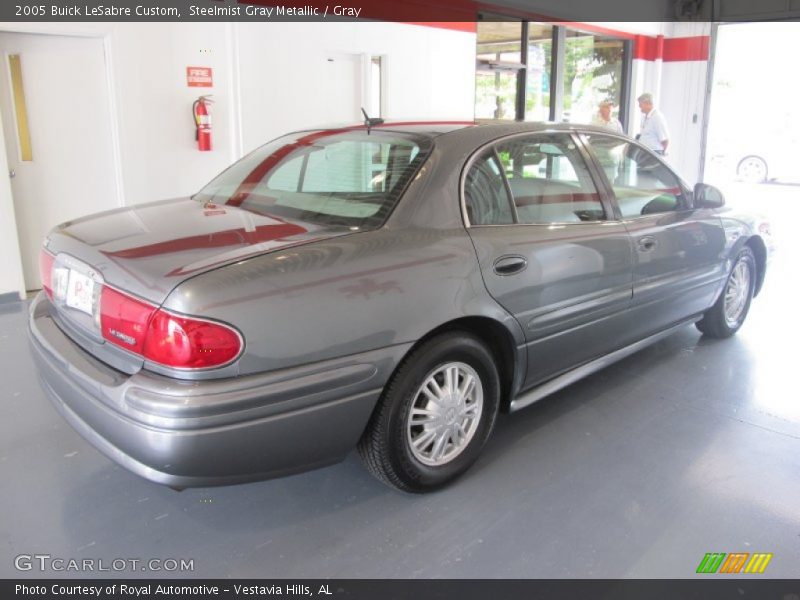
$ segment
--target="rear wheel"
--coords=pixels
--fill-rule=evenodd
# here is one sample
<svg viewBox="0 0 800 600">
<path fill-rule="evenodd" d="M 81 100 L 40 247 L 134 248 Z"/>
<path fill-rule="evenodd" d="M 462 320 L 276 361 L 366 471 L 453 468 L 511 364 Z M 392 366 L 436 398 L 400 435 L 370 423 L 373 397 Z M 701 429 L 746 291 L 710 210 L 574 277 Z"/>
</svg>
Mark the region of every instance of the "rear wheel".
<svg viewBox="0 0 800 600">
<path fill-rule="evenodd" d="M 479 339 L 465 332 L 450 332 L 431 339 L 415 350 L 400 366 L 385 389 L 381 399 L 358 446 L 359 452 L 367 468 L 377 477 L 389 485 L 405 491 L 424 492 L 443 486 L 459 476 L 474 463 L 492 430 L 498 413 L 500 394 L 499 378 L 492 354 Z"/>
<path fill-rule="evenodd" d="M 751 249 L 746 246 L 739 253 L 727 280 L 724 290 L 713 307 L 706 312 L 702 320 L 697 323 L 698 329 L 709 337 L 724 338 L 732 336 L 742 325 L 748 313 L 753 294 L 756 271 L 755 257 Z"/>
<path fill-rule="evenodd" d="M 747 156 L 740 161 L 737 167 L 737 174 L 742 180 L 753 183 L 759 183 L 767 180 L 768 170 L 766 161 L 760 157 L 756 156 Z"/>
</svg>

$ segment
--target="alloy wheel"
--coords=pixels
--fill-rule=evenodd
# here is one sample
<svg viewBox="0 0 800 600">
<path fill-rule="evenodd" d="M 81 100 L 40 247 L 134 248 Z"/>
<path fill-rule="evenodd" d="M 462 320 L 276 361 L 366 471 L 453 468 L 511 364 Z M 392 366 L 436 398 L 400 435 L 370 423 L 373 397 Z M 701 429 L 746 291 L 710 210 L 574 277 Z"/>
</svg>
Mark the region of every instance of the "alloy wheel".
<svg viewBox="0 0 800 600">
<path fill-rule="evenodd" d="M 730 276 L 725 290 L 724 309 L 724 313 L 726 322 L 729 327 L 734 327 L 738 325 L 742 317 L 746 307 L 750 291 L 750 270 L 748 264 L 741 259 L 735 266 Z"/>
<path fill-rule="evenodd" d="M 483 406 L 483 385 L 477 372 L 468 364 L 461 362 L 450 362 L 437 367 L 427 375 L 415 394 L 410 406 L 407 427 L 407 441 L 413 457 L 428 466 L 441 466 L 450 462 L 465 450 L 474 436 L 480 422 Z"/>
</svg>

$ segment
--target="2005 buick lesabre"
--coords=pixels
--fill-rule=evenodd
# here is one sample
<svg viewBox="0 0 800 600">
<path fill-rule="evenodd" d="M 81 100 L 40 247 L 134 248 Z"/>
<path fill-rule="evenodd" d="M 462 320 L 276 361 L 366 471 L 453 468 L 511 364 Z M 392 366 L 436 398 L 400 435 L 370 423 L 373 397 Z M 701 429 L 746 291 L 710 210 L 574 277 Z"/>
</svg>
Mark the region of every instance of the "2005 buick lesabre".
<svg viewBox="0 0 800 600">
<path fill-rule="evenodd" d="M 335 463 L 356 446 L 369 469 L 383 481 L 407 491 L 429 491 L 454 479 L 474 462 L 489 437 L 499 411 L 515 411 L 685 325 L 695 323 L 706 336 L 727 337 L 738 331 L 763 283 L 771 244 L 768 225 L 729 210 L 718 190 L 700 183 L 692 190 L 655 155 L 631 139 L 596 128 L 554 124 L 386 123 L 368 121 L 366 125 L 295 133 L 266 144 L 230 167 L 194 196 L 119 209 L 61 224 L 49 234 L 41 254 L 42 291 L 33 302 L 30 319 L 31 340 L 44 389 L 65 420 L 108 457 L 143 477 L 178 488 L 263 479 Z"/>
</svg>

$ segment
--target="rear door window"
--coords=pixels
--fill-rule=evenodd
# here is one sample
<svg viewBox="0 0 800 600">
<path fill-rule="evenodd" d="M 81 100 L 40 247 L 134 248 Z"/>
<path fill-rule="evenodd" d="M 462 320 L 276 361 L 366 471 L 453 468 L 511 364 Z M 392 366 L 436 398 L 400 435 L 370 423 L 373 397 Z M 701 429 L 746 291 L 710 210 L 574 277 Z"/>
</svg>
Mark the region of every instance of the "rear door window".
<svg viewBox="0 0 800 600">
<path fill-rule="evenodd" d="M 570 134 L 537 134 L 517 138 L 498 144 L 497 152 L 502 162 L 512 195 L 519 223 L 532 224 L 573 223 L 604 220 L 606 217 L 601 200 L 584 160 Z"/>
</svg>

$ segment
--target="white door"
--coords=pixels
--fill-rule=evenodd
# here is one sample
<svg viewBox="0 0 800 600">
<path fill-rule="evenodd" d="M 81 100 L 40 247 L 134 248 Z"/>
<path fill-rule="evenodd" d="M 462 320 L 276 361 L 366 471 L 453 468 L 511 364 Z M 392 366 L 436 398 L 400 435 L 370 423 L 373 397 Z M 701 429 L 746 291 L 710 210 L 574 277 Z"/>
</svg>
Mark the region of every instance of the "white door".
<svg viewBox="0 0 800 600">
<path fill-rule="evenodd" d="M 2 56 L 0 83 L 0 110 L 2 114 L 9 171 L 14 173 L 11 180 L 25 283 L 28 290 L 39 289 L 38 256 L 43 239 L 50 229 L 61 222 L 117 206 L 108 88 L 102 39 L 28 34 L 0 33 L 0 52 Z M 22 161 L 9 65 L 9 55 L 19 55 L 33 160 Z"/>
<path fill-rule="evenodd" d="M 322 89 L 331 90 L 325 96 L 324 104 L 326 112 L 326 120 L 328 124 L 350 124 L 362 121 L 361 107 L 362 97 L 361 91 L 362 83 L 362 56 L 357 54 L 334 54 L 328 58 L 327 63 L 325 87 Z"/>
</svg>

